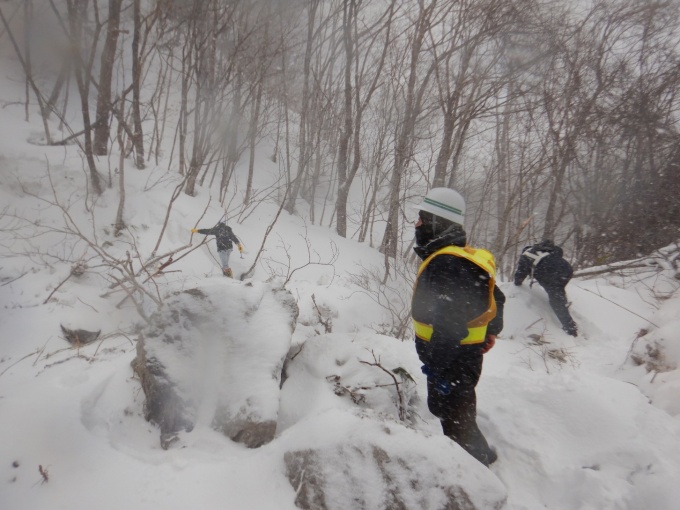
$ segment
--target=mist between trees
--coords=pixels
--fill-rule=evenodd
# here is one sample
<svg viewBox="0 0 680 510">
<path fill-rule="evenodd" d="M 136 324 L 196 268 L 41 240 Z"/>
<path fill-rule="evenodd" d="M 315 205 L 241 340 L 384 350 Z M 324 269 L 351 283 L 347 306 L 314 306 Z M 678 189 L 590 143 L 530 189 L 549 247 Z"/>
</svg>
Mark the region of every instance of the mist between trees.
<svg viewBox="0 0 680 510">
<path fill-rule="evenodd" d="M 334 228 L 341 235 L 379 247 L 389 269 L 391 259 L 407 254 L 415 213 L 408 208 L 432 186 L 450 186 L 460 191 L 468 202 L 467 226 L 471 243 L 494 251 L 503 275 L 512 270 L 519 249 L 544 236 L 561 243 L 577 267 L 610 263 L 647 254 L 680 238 L 680 135 L 677 128 L 680 84 L 680 3 L 675 1 L 395 0 L 10 0 L 0 3 L 0 42 L 11 45 L 23 70 L 26 87 L 26 117 L 42 116 L 46 144 L 79 144 L 87 163 L 89 191 L 96 194 L 116 185 L 122 194 L 117 229 L 123 228 L 125 162 L 138 168 L 161 164 L 184 177 L 178 192 L 194 196 L 198 186 L 209 187 L 222 203 L 238 201 L 242 212 L 262 198 L 254 188 L 256 145 L 271 140 L 271 155 L 280 170 L 278 187 L 270 192 L 291 213 L 302 198 L 308 202 L 310 222 Z M 98 167 L 98 157 L 120 151 L 118 183 Z M 234 171 L 238 162 L 248 163 L 248 178 L 243 189 L 234 189 Z M 66 113 L 75 107 L 82 115 L 75 124 Z M 55 117 L 61 123 L 59 136 L 49 129 Z"/>
</svg>

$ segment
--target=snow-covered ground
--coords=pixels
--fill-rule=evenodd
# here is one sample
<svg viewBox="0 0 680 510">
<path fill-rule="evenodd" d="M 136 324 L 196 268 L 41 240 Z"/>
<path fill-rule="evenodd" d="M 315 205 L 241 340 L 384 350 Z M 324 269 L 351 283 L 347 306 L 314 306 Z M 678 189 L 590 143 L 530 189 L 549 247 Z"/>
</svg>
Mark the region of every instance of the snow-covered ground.
<svg viewBox="0 0 680 510">
<path fill-rule="evenodd" d="M 128 302 L 117 308 L 123 296 L 101 297 L 109 290 L 94 266 L 82 276 L 67 277 L 82 248 L 53 231 L 64 224 L 64 212 L 44 201 L 59 201 L 83 234 L 116 252 L 124 241 L 111 233 L 119 200 L 115 183 L 93 206 L 84 199 L 85 165 L 76 147 L 47 147 L 40 144 L 42 125 L 36 113 L 24 121 L 20 84 L 2 79 L 0 92 L 0 304 L 0 509 L 67 509 L 294 509 L 295 493 L 284 472 L 284 456 L 292 447 L 333 442 L 332 435 L 348 441 L 385 443 L 385 427 L 366 426 L 357 434 L 350 410 L 358 407 L 347 395 L 337 395 L 328 377 L 339 376 L 346 386 L 359 387 L 387 381 L 380 369 L 369 365 L 377 354 L 385 368 L 402 367 L 416 379 L 413 420 L 400 425 L 392 393 L 382 387 L 363 391 L 367 406 L 375 410 L 374 423 L 387 422 L 396 441 L 412 441 L 438 464 L 452 463 L 462 472 L 477 473 L 483 467 L 441 435 L 438 422 L 425 408 L 425 383 L 413 345 L 378 333 L 390 315 L 358 286 L 353 276 L 365 268 L 382 266 L 382 254 L 284 211 L 273 229 L 252 280 L 262 282 L 277 274 L 298 301 L 300 315 L 292 343 L 304 347 L 282 389 L 278 432 L 273 442 L 253 450 L 233 442 L 201 422 L 181 439 L 181 447 L 161 450 L 157 428 L 143 419 L 144 396 L 129 364 L 135 356 L 137 310 Z M 675 269 L 652 266 L 626 274 L 574 279 L 567 288 L 580 336 L 568 337 L 560 329 L 541 287 L 500 282 L 506 295 L 505 328 L 494 349 L 487 354 L 478 392 L 479 424 L 500 457 L 489 470 L 507 496 L 507 510 L 676 509 L 680 500 L 680 370 L 680 286 Z M 179 179 L 165 161 L 140 172 L 127 163 L 125 219 L 140 255 L 149 256 L 157 241 L 171 194 Z M 167 268 L 172 271 L 156 279 L 159 295 L 196 287 L 230 286 L 234 297 L 246 282 L 221 277 L 212 242 Z M 213 225 L 222 214 L 214 196 L 204 220 L 199 221 L 211 193 L 202 187 L 195 198 L 181 195 L 173 206 L 159 253 L 202 240 L 189 229 Z M 229 222 L 247 247 L 242 258 L 232 254 L 232 266 L 237 276 L 249 269 L 278 208 L 273 202 L 260 204 L 239 222 L 235 215 Z M 99 340 L 78 350 L 65 342 L 60 326 L 102 331 Z M 259 179 L 279 171 L 265 156 L 257 159 Z M 99 159 L 101 173 L 115 176 L 118 155 Z M 253 337 L 267 334 L 267 323 L 251 327 Z M 469 486 L 481 501 L 487 483 Z M 240 307 L 224 302 L 225 315 Z"/>
</svg>

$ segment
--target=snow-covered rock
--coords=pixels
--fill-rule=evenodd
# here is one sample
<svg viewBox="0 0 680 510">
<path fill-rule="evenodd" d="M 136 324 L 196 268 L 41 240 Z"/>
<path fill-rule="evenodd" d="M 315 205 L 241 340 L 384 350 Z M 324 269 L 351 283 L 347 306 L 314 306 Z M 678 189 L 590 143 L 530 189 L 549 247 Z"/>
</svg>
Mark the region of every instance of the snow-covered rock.
<svg viewBox="0 0 680 510">
<path fill-rule="evenodd" d="M 465 454 L 459 446 L 443 435 L 431 436 L 391 420 L 382 420 L 372 411 L 331 409 L 306 419 L 304 423 L 287 430 L 282 437 L 289 449 L 284 455 L 286 473 L 296 492 L 295 506 L 302 509 L 329 510 L 390 508 L 405 510 L 436 509 L 467 510 L 489 510 L 502 508 L 508 495 L 503 484 L 492 472 Z"/>
<path fill-rule="evenodd" d="M 192 289 L 174 294 L 152 318 L 151 325 L 141 334 L 132 366 L 139 376 L 146 396 L 145 409 L 146 419 L 160 426 L 162 447 L 169 448 L 181 430 L 191 431 L 198 420 L 205 421 L 232 439 L 254 448 L 271 441 L 275 433 L 279 406 L 279 390 L 283 361 L 289 349 L 297 315 L 297 307 L 290 293 L 267 283 L 248 284 L 220 278 L 197 289 Z"/>
</svg>

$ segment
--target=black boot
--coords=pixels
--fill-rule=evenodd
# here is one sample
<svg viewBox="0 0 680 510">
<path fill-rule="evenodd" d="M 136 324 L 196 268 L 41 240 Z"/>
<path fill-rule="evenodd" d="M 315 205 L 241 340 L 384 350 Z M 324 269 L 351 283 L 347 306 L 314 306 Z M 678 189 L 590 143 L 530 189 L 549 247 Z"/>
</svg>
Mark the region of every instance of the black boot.
<svg viewBox="0 0 680 510">
<path fill-rule="evenodd" d="M 494 448 L 489 447 L 489 448 L 482 452 L 474 451 L 470 452 L 478 461 L 488 467 L 492 464 L 497 460 L 498 456 Z"/>
<path fill-rule="evenodd" d="M 567 325 L 562 328 L 567 334 L 571 336 L 576 337 L 578 336 L 578 332 L 576 326 L 574 325 Z"/>
</svg>

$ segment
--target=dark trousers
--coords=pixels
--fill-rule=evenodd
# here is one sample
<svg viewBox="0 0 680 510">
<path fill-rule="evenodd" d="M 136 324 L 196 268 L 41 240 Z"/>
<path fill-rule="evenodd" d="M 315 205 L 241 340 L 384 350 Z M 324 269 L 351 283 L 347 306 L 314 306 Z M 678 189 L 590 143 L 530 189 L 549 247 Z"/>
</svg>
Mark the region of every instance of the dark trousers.
<svg viewBox="0 0 680 510">
<path fill-rule="evenodd" d="M 476 421 L 476 395 L 475 388 L 479 380 L 482 369 L 483 356 L 477 348 L 472 352 L 463 354 L 457 358 L 456 363 L 447 377 L 451 385 L 451 392 L 445 395 L 437 391 L 434 379 L 428 377 L 428 405 L 430 412 L 440 419 L 444 434 L 456 442 L 475 458 L 487 466 L 496 459 L 496 454 L 490 448 L 486 439 L 478 427 Z"/>
<path fill-rule="evenodd" d="M 559 285 L 542 285 L 548 295 L 551 307 L 555 313 L 563 328 L 567 332 L 576 330 L 576 325 L 568 310 L 568 300 L 566 295 L 565 286 Z"/>
</svg>

